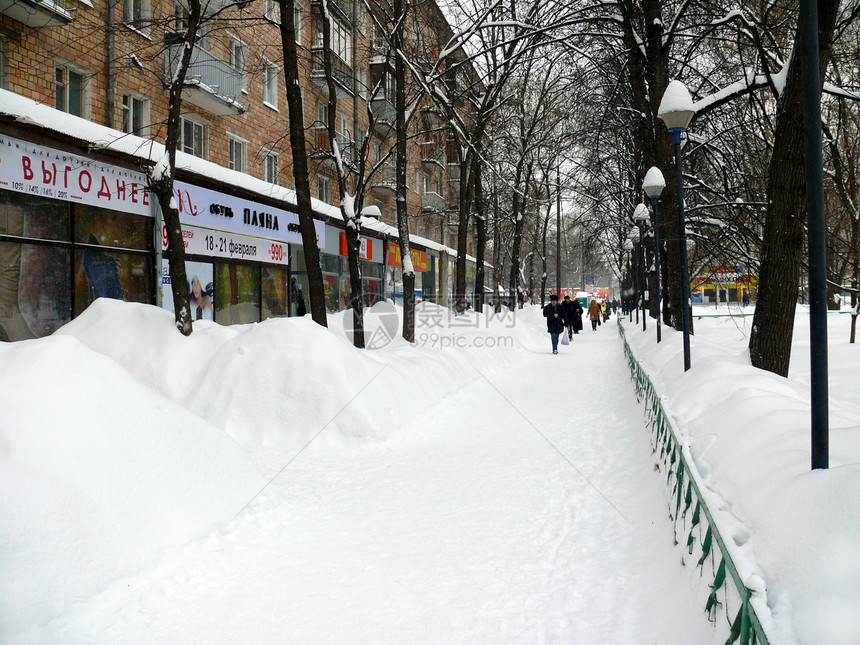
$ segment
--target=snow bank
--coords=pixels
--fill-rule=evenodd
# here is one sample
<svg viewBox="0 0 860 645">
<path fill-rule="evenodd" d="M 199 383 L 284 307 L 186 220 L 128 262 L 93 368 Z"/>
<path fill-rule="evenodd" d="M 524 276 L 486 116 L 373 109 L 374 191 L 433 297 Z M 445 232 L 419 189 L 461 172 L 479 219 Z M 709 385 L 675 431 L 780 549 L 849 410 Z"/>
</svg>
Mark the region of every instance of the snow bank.
<svg viewBox="0 0 860 645">
<path fill-rule="evenodd" d="M 850 316 L 829 315 L 831 373 L 851 376 L 831 380 L 830 470 L 810 472 L 810 410 L 808 382 L 808 313 L 800 307 L 797 314 L 791 374 L 788 379 L 751 367 L 746 346 L 750 318 L 704 318 L 696 321 L 696 335 L 691 338 L 692 369 L 684 375 L 680 333 L 663 327 L 663 343 L 656 345 L 653 326 L 644 333 L 635 324 L 626 326 L 627 337 L 688 441 L 696 465 L 722 508 L 738 520 L 745 530 L 733 531 L 736 545 L 747 545 L 763 575 L 777 632 L 770 635 L 775 643 L 806 643 L 820 645 L 846 645 L 860 643 L 860 507 L 856 502 L 860 493 L 860 415 L 856 366 L 860 356 L 860 346 L 847 344 Z"/>
<path fill-rule="evenodd" d="M 10 634 L 44 625 L 76 602 L 85 599 L 114 581 L 153 563 L 161 551 L 187 543 L 211 531 L 218 522 L 228 521 L 265 482 L 238 446 L 218 429 L 155 392 L 144 388 L 111 358 L 97 354 L 69 334 L 0 346 L 0 495 L 2 583 L 0 587 L 0 633 Z M 103 334 L 129 339 L 118 326 L 103 328 Z"/>
</svg>

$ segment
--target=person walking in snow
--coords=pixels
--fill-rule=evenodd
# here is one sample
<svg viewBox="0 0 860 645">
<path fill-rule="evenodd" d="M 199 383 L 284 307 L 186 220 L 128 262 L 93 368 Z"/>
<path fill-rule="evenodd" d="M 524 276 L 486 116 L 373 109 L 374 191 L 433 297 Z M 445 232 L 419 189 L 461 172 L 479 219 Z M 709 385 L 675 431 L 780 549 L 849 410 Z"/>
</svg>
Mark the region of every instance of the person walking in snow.
<svg viewBox="0 0 860 645">
<path fill-rule="evenodd" d="M 565 295 L 562 305 L 564 313 L 569 339 L 572 339 L 572 334 L 578 334 L 582 327 L 582 319 L 583 309 L 581 304 L 576 300 L 571 300 L 570 295 Z"/>
<path fill-rule="evenodd" d="M 547 321 L 547 330 L 551 337 L 553 354 L 558 354 L 558 346 L 559 336 L 565 331 L 565 321 L 564 308 L 559 305 L 558 295 L 552 294 L 550 297 L 550 303 L 543 309 L 543 314 Z"/>
<path fill-rule="evenodd" d="M 601 311 L 600 306 L 597 302 L 596 299 L 592 299 L 589 304 L 588 311 L 592 326 L 592 330 L 596 331 L 597 327 L 600 323 Z"/>
</svg>

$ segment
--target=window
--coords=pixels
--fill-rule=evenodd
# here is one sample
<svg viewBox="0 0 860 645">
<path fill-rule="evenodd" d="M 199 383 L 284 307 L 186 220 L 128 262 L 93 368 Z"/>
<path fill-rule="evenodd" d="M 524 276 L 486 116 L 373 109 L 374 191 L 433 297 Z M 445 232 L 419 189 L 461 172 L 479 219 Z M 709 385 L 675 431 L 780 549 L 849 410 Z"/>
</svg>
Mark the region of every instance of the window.
<svg viewBox="0 0 860 645">
<path fill-rule="evenodd" d="M 431 236 L 431 226 L 429 221 L 425 221 L 424 224 L 424 237 L 427 239 L 432 239 Z"/>
<path fill-rule="evenodd" d="M 294 22 L 296 38 L 296 43 L 301 45 L 303 32 L 302 28 L 303 22 L 303 8 L 301 4 L 295 1 L 294 6 Z"/>
<path fill-rule="evenodd" d="M 127 25 L 142 31 L 148 27 L 150 8 L 148 0 L 123 0 L 123 22 Z"/>
<path fill-rule="evenodd" d="M 84 102 L 84 78 L 82 74 L 72 70 L 66 66 L 56 66 L 55 104 L 56 109 L 77 116 L 83 116 Z"/>
<path fill-rule="evenodd" d="M 207 126 L 183 117 L 181 127 L 181 150 L 184 152 L 200 158 L 206 158 L 208 154 L 207 145 Z"/>
<path fill-rule="evenodd" d="M 331 180 L 329 177 L 322 175 L 317 175 L 317 186 L 318 198 L 319 200 L 330 204 L 332 200 L 331 189 Z"/>
<path fill-rule="evenodd" d="M 352 66 L 352 34 L 350 29 L 332 16 L 330 23 L 331 25 L 330 43 L 331 51 L 348 65 Z M 321 20 L 315 21 L 314 48 L 318 49 L 323 47 L 323 24 Z"/>
<path fill-rule="evenodd" d="M 124 94 L 122 98 L 122 131 L 126 133 L 133 134 L 139 136 L 146 136 L 149 124 L 150 108 L 150 104 L 149 100 L 140 98 L 131 94 Z"/>
<path fill-rule="evenodd" d="M 279 156 L 274 153 L 269 152 L 264 154 L 263 160 L 264 176 L 264 180 L 271 183 L 278 184 Z"/>
<path fill-rule="evenodd" d="M 229 143 L 229 168 L 241 172 L 247 172 L 247 142 L 241 139 L 228 135 Z"/>
<path fill-rule="evenodd" d="M 331 47 L 333 52 L 348 65 L 352 65 L 352 35 L 350 29 L 335 19 L 331 19 Z"/>
<path fill-rule="evenodd" d="M 174 31 L 184 33 L 187 29 L 189 14 L 188 8 L 183 2 L 174 2 Z M 209 43 L 208 34 L 211 27 L 211 20 L 204 20 L 198 25 L 197 38 L 197 46 L 209 51 Z"/>
<path fill-rule="evenodd" d="M 316 113 L 317 127 L 328 127 L 328 103 L 318 102 L 316 104 Z"/>
<path fill-rule="evenodd" d="M 247 82 L 246 78 L 247 62 L 247 45 L 238 39 L 231 36 L 229 39 L 229 65 L 241 73 L 241 86 L 243 92 L 247 92 Z"/>
<path fill-rule="evenodd" d="M 368 88 L 368 73 L 366 67 L 363 66 L 358 69 L 358 92 L 361 99 L 367 100 Z"/>
<path fill-rule="evenodd" d="M 424 192 L 431 192 L 432 190 L 431 178 L 429 173 L 424 173 L 423 180 L 424 178 L 423 187 Z"/>
<path fill-rule="evenodd" d="M 278 89 L 278 67 L 264 58 L 263 63 L 263 101 L 270 107 L 277 109 Z"/>
<path fill-rule="evenodd" d="M 417 166 L 414 168 L 413 187 L 414 192 L 420 194 L 421 190 L 420 181 L 420 171 Z"/>
<path fill-rule="evenodd" d="M 263 10 L 265 18 L 272 21 L 279 23 L 280 21 L 279 7 L 279 3 L 275 0 L 264 0 Z"/>
</svg>

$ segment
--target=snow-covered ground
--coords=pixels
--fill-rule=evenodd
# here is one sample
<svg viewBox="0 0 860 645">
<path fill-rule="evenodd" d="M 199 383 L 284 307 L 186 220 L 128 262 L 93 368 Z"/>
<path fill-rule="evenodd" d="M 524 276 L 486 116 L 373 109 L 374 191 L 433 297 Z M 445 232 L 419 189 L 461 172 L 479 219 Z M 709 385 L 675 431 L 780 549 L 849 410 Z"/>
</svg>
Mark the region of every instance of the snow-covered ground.
<svg viewBox="0 0 860 645">
<path fill-rule="evenodd" d="M 709 643 L 715 631 L 703 612 L 705 581 L 696 569 L 680 567 L 664 490 L 625 364 L 615 322 L 582 333 L 553 357 L 539 309 L 530 308 L 502 320 L 451 319 L 445 310 L 429 307 L 420 314 L 416 347 L 397 339 L 377 349 L 358 352 L 346 341 L 341 314 L 327 331 L 302 318 L 226 328 L 202 321 L 188 339 L 174 331 L 171 315 L 154 307 L 99 300 L 80 317 L 49 338 L 0 346 L 0 640 L 4 643 Z M 706 481 L 748 529 L 745 554 L 765 579 L 781 643 L 860 643 L 860 533 L 856 348 L 847 344 L 847 316 L 834 316 L 832 470 L 810 474 L 803 440 L 805 360 L 797 350 L 790 381 L 751 369 L 743 353 L 750 318 L 697 319 L 692 372 L 682 377 L 679 334 L 664 329 L 664 343 L 656 349 L 652 334 L 628 327 L 627 337 L 687 430 Z M 369 329 L 384 330 L 389 315 L 382 309 L 369 316 Z M 804 318 L 799 317 L 796 343 L 803 345 Z"/>
</svg>

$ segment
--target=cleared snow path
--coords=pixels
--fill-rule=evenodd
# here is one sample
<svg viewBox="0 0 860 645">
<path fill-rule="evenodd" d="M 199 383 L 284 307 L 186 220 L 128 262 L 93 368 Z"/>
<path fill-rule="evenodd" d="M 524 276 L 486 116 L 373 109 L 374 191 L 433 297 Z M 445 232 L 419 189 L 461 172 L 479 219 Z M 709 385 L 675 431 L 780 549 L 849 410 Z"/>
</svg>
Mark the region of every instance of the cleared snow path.
<svg viewBox="0 0 860 645">
<path fill-rule="evenodd" d="M 557 356 L 550 355 L 548 334 L 543 353 L 517 351 L 508 370 L 490 372 L 389 439 L 346 448 L 304 451 L 225 531 L 169 554 L 155 570 L 118 582 L 49 626 L 41 635 L 56 643 L 516 643 L 708 643 L 712 630 L 703 613 L 702 599 L 689 592 L 699 575 L 680 566 L 680 551 L 673 546 L 662 477 L 656 472 L 640 408 L 635 399 L 613 320 L 596 332 L 587 329 Z"/>
</svg>

